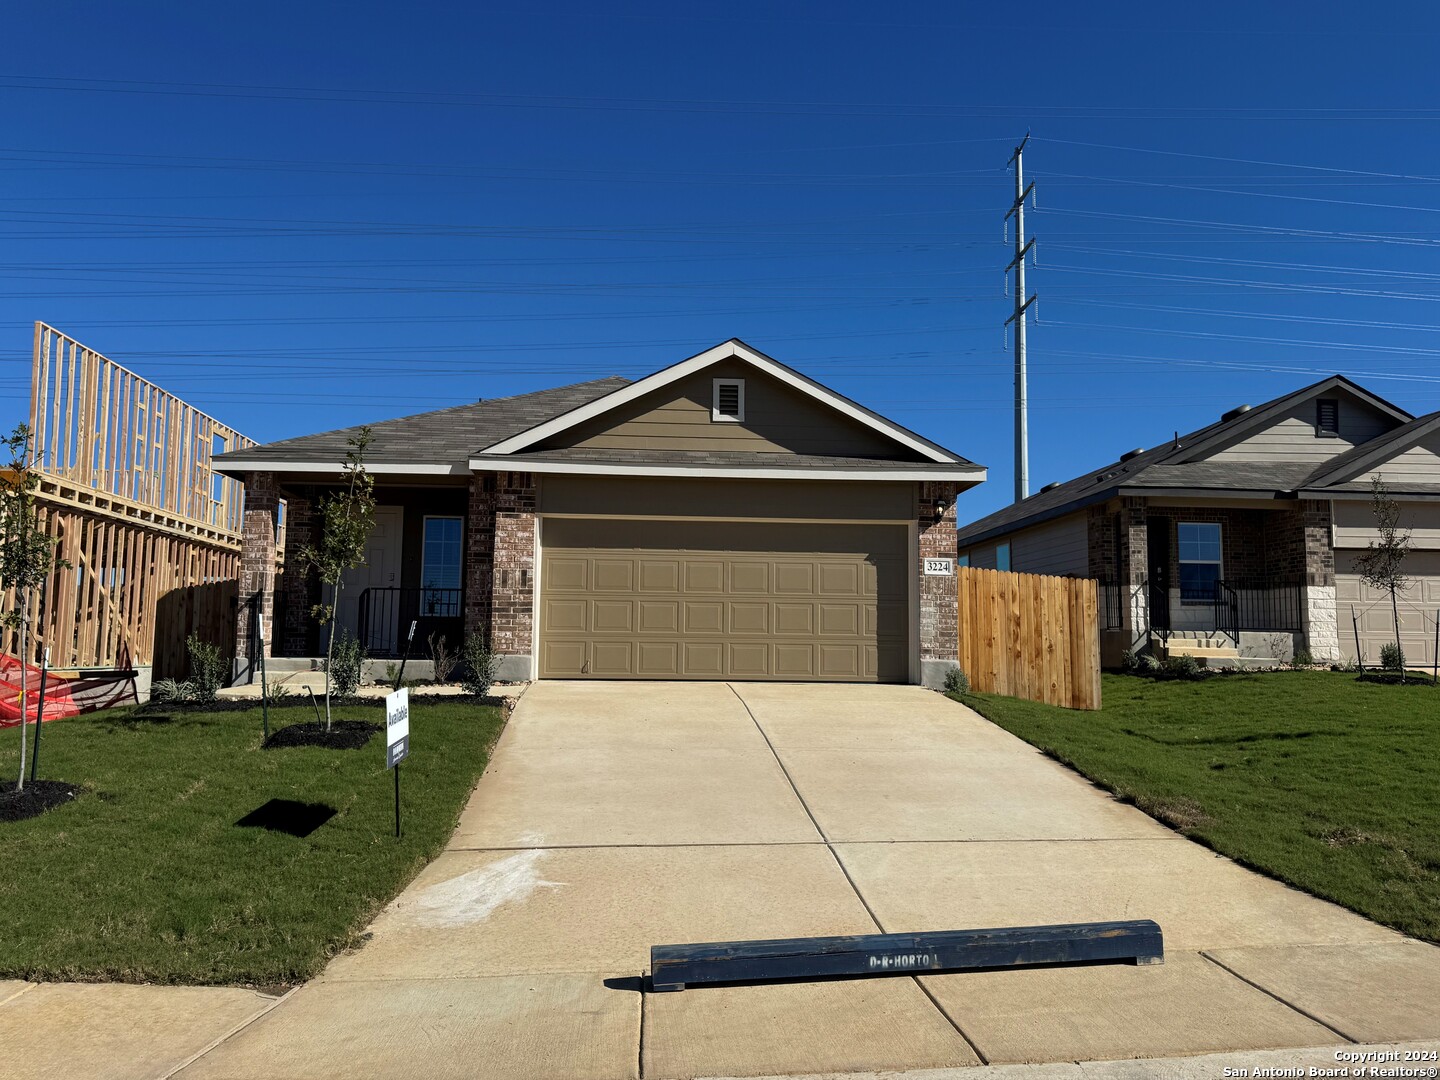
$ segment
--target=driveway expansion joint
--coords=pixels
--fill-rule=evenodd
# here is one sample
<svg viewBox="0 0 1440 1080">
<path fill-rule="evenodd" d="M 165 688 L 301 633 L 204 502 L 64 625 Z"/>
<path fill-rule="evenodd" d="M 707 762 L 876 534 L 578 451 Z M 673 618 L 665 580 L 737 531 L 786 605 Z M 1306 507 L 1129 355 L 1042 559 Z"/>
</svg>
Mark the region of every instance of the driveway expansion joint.
<svg viewBox="0 0 1440 1080">
<path fill-rule="evenodd" d="M 1358 1041 L 1316 1015 L 1283 997 L 1279 994 L 1239 973 L 1215 957 L 1205 950 L 1200 950 L 1200 955 L 1206 960 L 1232 976 L 1333 1033 L 1351 1045 Z"/>
<path fill-rule="evenodd" d="M 800 791 L 769 736 L 749 705 L 732 684 L 726 683 L 728 687 L 744 708 L 765 742 L 791 789 L 817 831 L 838 868 L 877 929 L 882 933 L 887 932 L 877 913 L 863 894 L 839 855 L 834 843 L 821 825 Z M 989 1064 L 988 1059 L 981 1051 L 975 1041 L 968 1036 L 954 1017 L 942 1007 L 931 991 L 918 976 L 911 976 L 911 980 L 936 1010 L 951 1026 L 982 1064 Z"/>
</svg>

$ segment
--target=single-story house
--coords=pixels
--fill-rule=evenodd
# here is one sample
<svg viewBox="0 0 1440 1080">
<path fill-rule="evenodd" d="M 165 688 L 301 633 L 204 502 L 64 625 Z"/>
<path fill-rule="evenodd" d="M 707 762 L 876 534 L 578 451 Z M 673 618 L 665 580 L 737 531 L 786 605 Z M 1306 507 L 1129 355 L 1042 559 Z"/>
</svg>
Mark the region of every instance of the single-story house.
<svg viewBox="0 0 1440 1080">
<path fill-rule="evenodd" d="M 637 381 L 615 377 L 374 423 L 366 460 L 379 504 L 365 564 L 346 577 L 337 622 L 377 656 L 396 656 L 412 621 L 418 619 L 417 656 L 429 632 L 444 632 L 453 650 L 463 634 L 484 633 L 502 659 L 500 678 L 816 680 L 940 683 L 956 661 L 955 498 L 985 479 L 985 469 L 733 339 Z M 311 608 L 320 599 L 318 582 L 289 566 L 277 575 L 277 539 L 282 502 L 286 545 L 292 552 L 314 538 L 317 499 L 336 484 L 352 427 L 217 455 L 216 469 L 245 480 L 243 559 L 237 627 L 237 678 L 247 679 L 257 655 L 313 657 L 324 652 Z M 951 575 L 921 572 L 949 558 Z M 256 611 L 267 632 L 256 640 Z"/>
<path fill-rule="evenodd" d="M 1376 535 L 1370 482 L 1379 475 L 1403 508 L 1402 523 L 1414 531 L 1407 568 L 1415 580 L 1400 603 L 1402 641 L 1409 661 L 1434 661 L 1434 620 L 1440 607 L 1440 412 L 1418 418 L 1338 374 L 1258 406 L 1239 405 L 1208 426 L 1149 449 L 1138 449 L 960 528 L 957 547 L 962 564 L 1052 575 L 1091 577 L 1100 581 L 1102 642 L 1107 663 L 1115 663 L 1123 649 L 1175 648 L 1287 659 L 1295 647 L 1307 647 L 1316 660 L 1378 659 L 1381 644 L 1394 638 L 1389 599 L 1368 589 L 1356 571 L 1356 560 Z"/>
</svg>

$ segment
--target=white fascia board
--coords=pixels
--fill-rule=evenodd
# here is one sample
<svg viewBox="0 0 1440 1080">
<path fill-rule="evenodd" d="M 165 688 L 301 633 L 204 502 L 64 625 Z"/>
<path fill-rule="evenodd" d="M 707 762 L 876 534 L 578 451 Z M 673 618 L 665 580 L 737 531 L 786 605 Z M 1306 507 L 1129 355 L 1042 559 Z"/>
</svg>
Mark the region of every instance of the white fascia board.
<svg viewBox="0 0 1440 1080">
<path fill-rule="evenodd" d="M 735 357 L 845 415 L 936 462 L 955 463 L 955 456 L 937 445 L 891 422 L 801 374 L 732 339 L 544 423 L 482 449 L 479 453 L 484 456 L 513 454 L 723 360 Z"/>
<path fill-rule="evenodd" d="M 343 462 L 287 461 L 215 462 L 215 470 L 227 475 L 259 472 L 337 474 L 343 472 Z M 376 475 L 454 475 L 461 476 L 469 474 L 472 470 L 465 464 L 423 463 L 404 463 L 364 462 L 366 472 Z"/>
<path fill-rule="evenodd" d="M 652 477 L 661 476 L 737 479 L 920 481 L 926 480 L 955 481 L 978 484 L 986 480 L 987 473 L 985 467 L 957 465 L 954 469 L 939 470 L 932 467 L 909 469 L 902 467 L 882 469 L 812 468 L 697 466 L 637 465 L 594 462 L 540 462 L 485 456 L 470 459 L 470 469 L 481 472 L 506 471 L 546 474 L 567 474 Z"/>
</svg>

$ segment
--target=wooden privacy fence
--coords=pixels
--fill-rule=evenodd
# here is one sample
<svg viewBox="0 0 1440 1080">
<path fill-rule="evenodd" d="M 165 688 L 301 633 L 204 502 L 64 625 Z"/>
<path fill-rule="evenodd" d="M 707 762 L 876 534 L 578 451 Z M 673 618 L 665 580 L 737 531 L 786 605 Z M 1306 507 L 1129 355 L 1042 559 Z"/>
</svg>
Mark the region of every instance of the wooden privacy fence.
<svg viewBox="0 0 1440 1080">
<path fill-rule="evenodd" d="M 57 554 L 69 563 L 29 596 L 31 634 L 27 660 L 37 663 L 46 647 L 56 668 L 153 666 L 155 678 L 188 674 L 185 638 L 191 632 L 233 654 L 243 501 L 242 485 L 213 471 L 211 455 L 254 443 L 153 384 L 45 324 L 36 323 L 29 418 L 39 479 L 37 507 L 42 528 L 57 540 Z M 0 628 L 0 652 L 18 654 L 18 633 Z M 12 589 L 0 596 L 0 610 L 11 610 L 19 600 Z"/>
<path fill-rule="evenodd" d="M 1005 695 L 1076 709 L 1100 709 L 1101 698 L 1097 587 L 1095 580 L 1053 577 L 964 567 L 957 568 L 959 661 L 975 691 Z"/>
</svg>

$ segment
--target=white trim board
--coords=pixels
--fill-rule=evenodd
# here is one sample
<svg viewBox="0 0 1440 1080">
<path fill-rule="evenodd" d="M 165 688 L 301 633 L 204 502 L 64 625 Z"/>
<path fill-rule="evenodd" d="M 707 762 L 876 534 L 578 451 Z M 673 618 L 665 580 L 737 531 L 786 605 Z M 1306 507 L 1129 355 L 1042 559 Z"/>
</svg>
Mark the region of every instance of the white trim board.
<svg viewBox="0 0 1440 1080">
<path fill-rule="evenodd" d="M 516 453 L 723 360 L 738 359 L 847 416 L 936 462 L 958 464 L 956 456 L 938 445 L 884 418 L 735 339 L 723 343 L 525 431 L 483 448 L 477 456 L 489 457 Z"/>
<path fill-rule="evenodd" d="M 215 466 L 215 471 L 228 475 L 232 473 L 277 472 L 293 473 L 338 474 L 343 471 L 343 462 L 266 460 L 229 463 L 219 461 Z M 378 475 L 468 475 L 472 470 L 463 462 L 454 464 L 365 462 L 364 467 L 367 472 Z"/>
<path fill-rule="evenodd" d="M 513 472 L 624 476 L 673 476 L 694 478 L 877 481 L 956 481 L 978 484 L 986 480 L 986 468 L 979 466 L 956 465 L 953 469 L 940 470 L 928 465 L 910 469 L 900 467 L 881 469 L 813 468 L 635 465 L 594 462 L 539 462 L 491 457 L 471 458 L 470 468 L 478 472 L 504 471 Z"/>
</svg>

